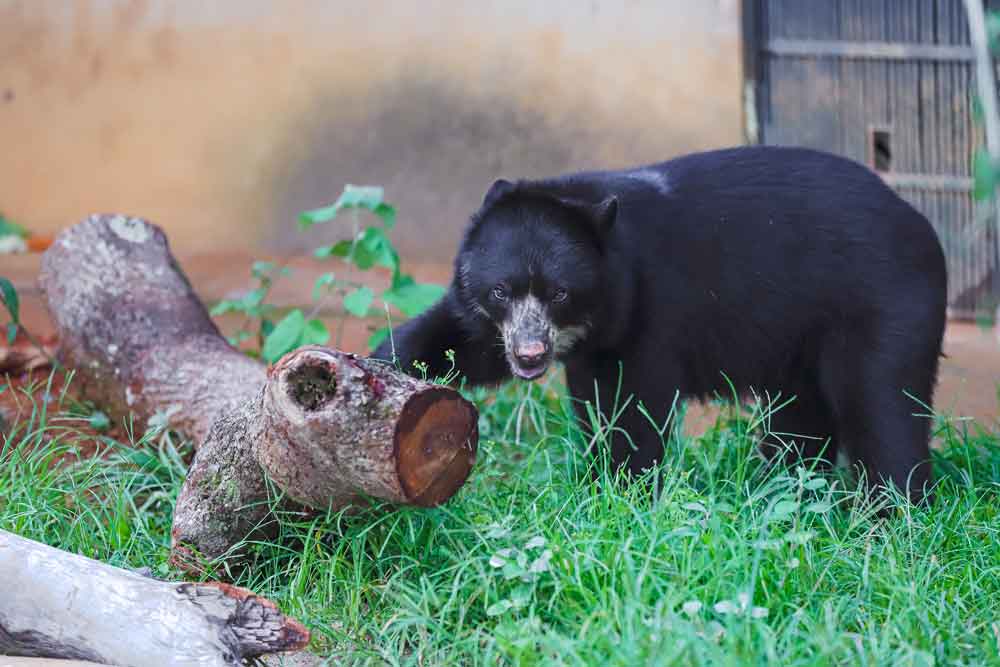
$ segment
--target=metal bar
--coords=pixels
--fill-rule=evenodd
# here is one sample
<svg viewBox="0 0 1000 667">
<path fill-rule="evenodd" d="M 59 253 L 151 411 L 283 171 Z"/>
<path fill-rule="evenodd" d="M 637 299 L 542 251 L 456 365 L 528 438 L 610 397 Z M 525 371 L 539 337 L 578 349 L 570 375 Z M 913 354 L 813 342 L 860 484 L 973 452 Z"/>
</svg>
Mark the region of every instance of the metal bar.
<svg viewBox="0 0 1000 667">
<path fill-rule="evenodd" d="M 888 184 L 893 187 L 948 192 L 971 192 L 974 184 L 972 178 L 944 175 L 887 172 L 878 174 Z"/>
<path fill-rule="evenodd" d="M 955 61 L 969 62 L 974 59 L 973 49 L 965 46 L 938 45 L 907 43 L 813 40 L 803 40 L 780 38 L 773 38 L 764 45 L 764 50 L 771 55 L 780 56 L 809 57 L 835 57 L 868 60 L 906 60 Z"/>
</svg>

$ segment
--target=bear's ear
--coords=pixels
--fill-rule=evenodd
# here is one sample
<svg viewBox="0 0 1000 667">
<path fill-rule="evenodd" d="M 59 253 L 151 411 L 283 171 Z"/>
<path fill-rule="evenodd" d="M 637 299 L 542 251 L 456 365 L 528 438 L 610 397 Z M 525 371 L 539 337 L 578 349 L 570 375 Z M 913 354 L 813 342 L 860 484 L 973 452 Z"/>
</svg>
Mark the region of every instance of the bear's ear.
<svg viewBox="0 0 1000 667">
<path fill-rule="evenodd" d="M 598 203 L 569 199 L 559 198 L 560 203 L 569 209 L 580 215 L 589 222 L 593 230 L 602 237 L 610 230 L 616 220 L 619 206 L 619 201 L 616 195 L 610 195 Z"/>
<path fill-rule="evenodd" d="M 492 185 L 485 195 L 481 208 L 484 210 L 491 206 L 502 197 L 514 191 L 516 187 L 512 183 L 504 179 L 497 179 Z"/>
<path fill-rule="evenodd" d="M 617 196 L 611 195 L 592 208 L 590 217 L 597 231 L 602 234 L 608 232 L 614 224 L 617 217 L 619 202 Z"/>
</svg>

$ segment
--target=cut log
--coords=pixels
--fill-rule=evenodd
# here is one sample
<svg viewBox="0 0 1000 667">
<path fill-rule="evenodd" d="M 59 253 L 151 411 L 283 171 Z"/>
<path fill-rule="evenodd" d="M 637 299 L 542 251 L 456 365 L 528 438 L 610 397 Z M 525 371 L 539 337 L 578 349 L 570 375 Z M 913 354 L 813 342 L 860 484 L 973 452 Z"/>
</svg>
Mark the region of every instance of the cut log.
<svg viewBox="0 0 1000 667">
<path fill-rule="evenodd" d="M 174 261 L 162 230 L 143 220 L 117 215 L 95 215 L 60 234 L 43 257 L 40 284 L 61 340 L 60 359 L 76 372 L 74 392 L 100 404 L 118 420 L 131 414 L 143 425 L 155 415 L 165 416 L 172 427 L 192 437 L 198 449 L 174 510 L 173 562 L 188 569 L 201 570 L 213 559 L 238 553 L 232 549 L 245 537 L 267 535 L 272 524 L 265 479 L 270 478 L 287 499 L 317 510 L 340 509 L 365 496 L 428 507 L 448 500 L 464 483 L 474 462 L 478 437 L 476 408 L 453 390 L 411 378 L 384 363 L 325 348 L 310 347 L 291 352 L 269 369 L 227 344 Z"/>
<path fill-rule="evenodd" d="M 453 390 L 425 383 L 397 372 L 383 363 L 320 347 L 305 347 L 287 355 L 272 367 L 258 397 L 219 418 L 200 447 L 177 500 L 173 524 L 174 562 L 187 569 L 202 570 L 206 561 L 223 555 L 244 537 L 268 536 L 269 510 L 264 472 L 292 501 L 317 509 L 343 508 L 365 495 L 407 505 L 432 506 L 446 501 L 465 482 L 473 462 L 478 433 L 476 409 Z"/>
<path fill-rule="evenodd" d="M 0 570 L 4 577 L 4 594 L 0 604 L 0 655 L 61 658 L 126 667 L 226 667 L 241 665 L 244 659 L 271 653 L 297 650 L 307 646 L 310 636 L 304 625 L 283 615 L 272 602 L 244 589 L 220 583 L 172 583 L 159 581 L 0 531 Z"/>
</svg>

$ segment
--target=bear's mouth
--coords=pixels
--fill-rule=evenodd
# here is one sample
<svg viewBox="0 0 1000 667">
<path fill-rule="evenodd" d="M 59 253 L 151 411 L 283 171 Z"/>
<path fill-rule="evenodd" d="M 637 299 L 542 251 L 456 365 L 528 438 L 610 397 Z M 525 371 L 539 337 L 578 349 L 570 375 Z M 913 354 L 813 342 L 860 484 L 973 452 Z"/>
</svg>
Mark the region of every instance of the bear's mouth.
<svg viewBox="0 0 1000 667">
<path fill-rule="evenodd" d="M 548 369 L 552 360 L 551 355 L 547 355 L 542 359 L 528 363 L 519 360 L 513 355 L 507 354 L 507 361 L 512 373 L 518 378 L 524 380 L 533 380 L 543 375 Z"/>
</svg>

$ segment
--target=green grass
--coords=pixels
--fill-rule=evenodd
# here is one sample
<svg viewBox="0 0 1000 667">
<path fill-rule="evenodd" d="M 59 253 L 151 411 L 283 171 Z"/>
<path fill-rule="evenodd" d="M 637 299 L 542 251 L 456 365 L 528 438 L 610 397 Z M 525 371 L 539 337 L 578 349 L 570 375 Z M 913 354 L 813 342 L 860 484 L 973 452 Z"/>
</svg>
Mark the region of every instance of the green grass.
<svg viewBox="0 0 1000 667">
<path fill-rule="evenodd" d="M 913 509 L 898 501 L 883 520 L 842 473 L 817 475 L 804 468 L 765 468 L 756 455 L 751 427 L 763 414 L 726 414 L 700 438 L 688 438 L 671 428 L 662 486 L 656 499 L 645 486 L 617 484 L 604 473 L 592 483 L 583 440 L 570 426 L 568 401 L 541 386 L 521 384 L 495 394 L 474 393 L 482 411 L 480 457 L 470 481 L 448 505 L 431 510 L 371 505 L 352 515 L 340 513 L 308 521 L 285 516 L 278 541 L 254 546 L 252 568 L 236 582 L 271 598 L 313 630 L 315 651 L 337 664 L 408 665 L 1000 665 L 1000 442 L 965 423 L 936 419 L 938 491 L 931 509 Z M 110 457 L 66 467 L 48 465 L 58 451 L 30 446 L 75 424 L 38 411 L 0 452 L 0 528 L 125 567 L 149 566 L 159 576 L 178 576 L 166 567 L 171 508 L 184 473 L 174 441 L 163 434 L 123 446 L 109 441 Z"/>
</svg>

